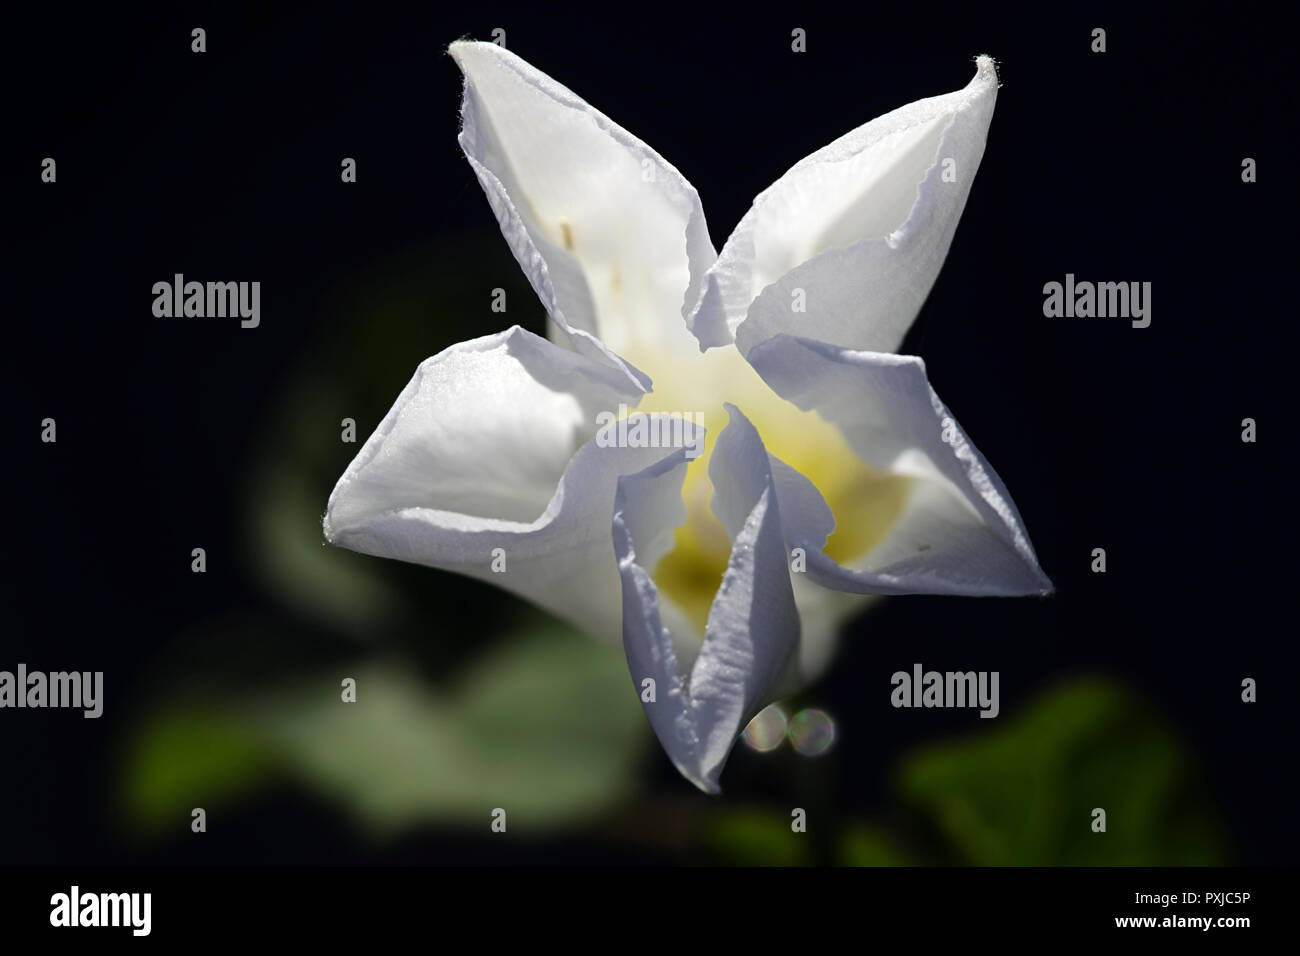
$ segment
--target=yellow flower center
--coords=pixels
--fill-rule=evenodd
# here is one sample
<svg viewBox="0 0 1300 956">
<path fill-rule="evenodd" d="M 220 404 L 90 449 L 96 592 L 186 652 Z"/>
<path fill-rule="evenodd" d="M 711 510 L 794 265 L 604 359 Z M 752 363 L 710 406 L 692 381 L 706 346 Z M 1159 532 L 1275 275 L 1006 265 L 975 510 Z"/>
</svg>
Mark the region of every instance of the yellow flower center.
<svg viewBox="0 0 1300 956">
<path fill-rule="evenodd" d="M 913 479 L 872 469 L 851 450 L 838 429 L 813 412 L 804 412 L 772 391 L 735 347 L 727 346 L 703 352 L 666 355 L 635 351 L 623 354 L 653 379 L 654 391 L 644 397 L 634 411 L 702 415 L 707 433 L 703 453 L 689 463 L 683 487 L 688 520 L 676 531 L 674 547 L 651 572 L 657 587 L 685 613 L 703 636 L 711 604 L 727 567 L 731 543 L 726 530 L 709 507 L 713 491 L 707 464 L 715 439 L 729 420 L 722 402 L 732 402 L 755 426 L 769 453 L 799 471 L 819 489 L 837 521 L 824 553 L 843 564 L 862 557 L 886 536 L 903 509 Z"/>
</svg>

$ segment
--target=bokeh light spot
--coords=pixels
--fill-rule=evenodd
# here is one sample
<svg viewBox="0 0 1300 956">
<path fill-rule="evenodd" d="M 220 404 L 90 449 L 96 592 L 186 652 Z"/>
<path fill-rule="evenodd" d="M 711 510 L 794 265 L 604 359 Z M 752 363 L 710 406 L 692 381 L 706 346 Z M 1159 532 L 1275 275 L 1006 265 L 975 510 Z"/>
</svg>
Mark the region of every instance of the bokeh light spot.
<svg viewBox="0 0 1300 956">
<path fill-rule="evenodd" d="M 809 757 L 821 756 L 827 752 L 833 744 L 836 733 L 835 723 L 828 713 L 821 710 L 808 708 L 801 711 L 789 720 L 788 735 L 792 745 L 799 754 Z"/>
<path fill-rule="evenodd" d="M 787 728 L 787 719 L 783 710 L 777 704 L 771 704 L 759 712 L 749 723 L 743 732 L 742 739 L 751 749 L 761 752 L 769 752 L 779 747 L 786 736 Z"/>
</svg>

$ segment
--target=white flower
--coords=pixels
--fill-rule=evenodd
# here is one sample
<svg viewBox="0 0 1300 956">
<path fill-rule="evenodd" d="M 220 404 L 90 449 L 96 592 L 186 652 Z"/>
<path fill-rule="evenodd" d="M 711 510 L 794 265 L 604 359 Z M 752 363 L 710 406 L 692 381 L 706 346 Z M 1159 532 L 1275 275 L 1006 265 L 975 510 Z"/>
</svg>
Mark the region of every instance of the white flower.
<svg viewBox="0 0 1300 956">
<path fill-rule="evenodd" d="M 491 43 L 457 42 L 449 50 L 466 76 L 460 141 L 508 242 L 552 320 L 550 341 L 518 328 L 453 346 L 426 361 L 333 489 L 323 527 L 329 542 L 356 550 L 468 574 L 518 593 L 600 638 L 623 643 L 633 681 L 654 731 L 681 774 L 711 793 L 732 746 L 754 713 L 815 674 L 828 659 L 837 622 L 872 594 L 1028 595 L 1051 590 L 1004 485 L 930 387 L 921 359 L 894 354 L 941 268 L 982 155 L 998 86 L 992 59 L 980 56 L 974 78 L 963 90 L 913 103 L 863 125 L 801 161 L 759 196 L 719 254 L 714 251 L 696 190 L 656 152 L 522 59 Z M 617 447 L 596 439 L 597 417 L 624 404 L 641 413 L 704 413 L 705 453 L 693 461 L 685 448 Z"/>
</svg>

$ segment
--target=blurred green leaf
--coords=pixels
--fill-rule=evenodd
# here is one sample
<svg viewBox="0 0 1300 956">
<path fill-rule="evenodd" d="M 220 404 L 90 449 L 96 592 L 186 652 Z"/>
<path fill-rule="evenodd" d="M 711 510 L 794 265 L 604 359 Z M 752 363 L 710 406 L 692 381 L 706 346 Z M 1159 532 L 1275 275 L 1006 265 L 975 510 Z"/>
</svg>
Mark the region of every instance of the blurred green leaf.
<svg viewBox="0 0 1300 956">
<path fill-rule="evenodd" d="M 712 859 L 731 865 L 806 866 L 820 861 L 815 858 L 817 843 L 806 833 L 796 833 L 791 828 L 792 817 L 787 813 L 764 808 L 719 806 L 707 815 L 703 848 Z M 911 861 L 894 840 L 878 827 L 857 821 L 829 824 L 838 828 L 834 848 L 834 859 L 823 861 L 849 866 L 887 866 L 908 865 Z"/>
<path fill-rule="evenodd" d="M 132 743 L 124 771 L 126 805 L 131 824 L 146 832 L 158 833 L 174 827 L 184 833 L 192 807 L 222 805 L 267 780 L 275 766 L 273 750 L 252 725 L 210 706 L 182 704 L 150 723 Z"/>
<path fill-rule="evenodd" d="M 420 822 L 467 822 L 487 828 L 493 808 L 505 808 L 510 828 L 529 833 L 575 821 L 617 801 L 631 784 L 649 733 L 621 654 L 561 627 L 551 624 L 496 645 L 451 687 L 441 691 L 397 663 L 369 663 L 252 695 L 232 690 L 230 704 L 185 705 L 155 714 L 137 739 L 126 783 L 129 805 L 137 817 L 168 817 L 196 805 L 207 806 L 269 781 L 271 770 L 289 776 L 344 806 L 369 830 L 392 832 Z M 341 702 L 341 680 L 346 676 L 357 679 L 357 702 Z"/>
<path fill-rule="evenodd" d="M 843 866 L 909 866 L 912 862 L 891 836 L 878 827 L 860 823 L 851 823 L 845 827 L 839 838 L 837 849 L 837 862 Z"/>
<path fill-rule="evenodd" d="M 740 865 L 804 866 L 812 863 L 812 846 L 806 834 L 792 832 L 790 816 L 764 809 L 742 808 L 727 808 L 718 812 L 711 822 L 705 846 L 709 852 L 729 864 Z"/>
<path fill-rule="evenodd" d="M 930 818 L 937 831 L 951 843 L 959 862 L 980 865 L 1212 865 L 1223 861 L 1222 837 L 1209 800 L 1197 785 L 1189 756 L 1180 742 L 1129 692 L 1102 679 L 1073 682 L 1044 696 L 1019 718 L 997 730 L 967 739 L 927 747 L 904 760 L 898 779 L 905 800 Z M 1106 833 L 1091 830 L 1093 808 L 1106 810 Z"/>
</svg>

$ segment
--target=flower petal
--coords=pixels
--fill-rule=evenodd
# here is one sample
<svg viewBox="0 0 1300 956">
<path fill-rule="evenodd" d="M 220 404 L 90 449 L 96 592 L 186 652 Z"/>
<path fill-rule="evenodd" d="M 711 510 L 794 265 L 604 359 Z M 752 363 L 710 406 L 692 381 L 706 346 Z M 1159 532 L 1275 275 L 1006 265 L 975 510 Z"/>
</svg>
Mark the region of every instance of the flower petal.
<svg viewBox="0 0 1300 956">
<path fill-rule="evenodd" d="M 655 678 L 656 700 L 642 702 L 652 727 L 679 771 L 704 792 L 718 793 L 718 778 L 734 744 L 750 719 L 772 700 L 794 664 L 800 634 L 774 481 L 765 449 L 754 428 L 734 406 L 727 406 L 731 421 L 718 438 L 709 463 L 715 490 L 712 507 L 732 538 L 732 551 L 723 580 L 709 613 L 706 637 L 692 663 L 679 653 L 670 631 L 661 624 L 659 594 L 649 572 L 671 543 L 671 530 L 646 516 L 662 512 L 675 494 L 680 508 L 680 490 L 686 459 L 662 462 L 637 475 L 619 479 L 613 529 L 623 582 L 624 642 L 632 678 L 639 692 L 646 677 Z"/>
<path fill-rule="evenodd" d="M 649 722 L 663 748 L 683 776 L 707 792 L 717 792 L 717 784 L 711 784 L 701 772 L 698 759 L 699 742 L 689 700 L 686 681 L 687 649 L 676 644 L 671 630 L 662 623 L 658 589 L 650 576 L 655 564 L 670 545 L 659 535 L 686 520 L 680 491 L 687 465 L 684 453 L 677 453 L 637 474 L 622 477 L 617 484 L 612 525 L 613 542 L 621 578 L 623 643 L 631 677 Z M 662 519 L 671 509 L 677 511 L 672 525 Z"/>
<path fill-rule="evenodd" d="M 329 542 L 361 552 L 451 570 L 488 581 L 524 596 L 597 637 L 616 643 L 622 631 L 618 577 L 608 533 L 617 476 L 641 470 L 665 454 L 663 449 L 601 448 L 594 442 L 596 412 L 633 399 L 620 373 L 516 327 L 505 332 L 456 345 L 425 361 L 340 479 L 331 496 L 323 524 Z"/>
<path fill-rule="evenodd" d="M 615 354 L 639 349 L 693 350 L 696 346 L 685 325 L 686 307 L 697 300 L 706 269 L 716 260 L 698 195 L 688 181 L 656 152 L 560 84 L 497 44 L 461 41 L 449 48 L 466 77 L 460 142 L 483 187 L 514 254 L 567 342 L 583 354 L 596 355 L 630 370 L 644 386 L 645 379 Z"/>
<path fill-rule="evenodd" d="M 705 349 L 734 341 L 743 353 L 774 334 L 790 333 L 851 348 L 888 352 L 896 350 L 928 294 L 945 259 L 984 150 L 998 86 L 993 59 L 981 55 L 974 78 L 963 90 L 917 101 L 871 121 L 805 158 L 756 198 L 710 270 L 700 302 L 689 322 Z M 802 290 L 804 311 L 796 311 L 798 290 Z"/>
<path fill-rule="evenodd" d="M 806 516 L 803 527 L 787 522 L 790 545 L 808 548 L 808 577 L 828 587 L 861 593 L 921 593 L 987 595 L 1046 594 L 1052 582 L 1042 573 L 1019 514 L 1000 478 L 963 432 L 928 382 L 923 361 L 915 357 L 852 350 L 780 334 L 752 349 L 749 359 L 772 389 L 802 409 L 814 410 L 839 427 L 853 450 L 872 466 L 918 478 L 904 511 L 886 538 L 852 569 L 841 566 L 820 552 L 831 527 L 815 505 L 807 503 L 812 483 L 799 484 L 788 478 L 780 487 L 783 513 Z"/>
</svg>

